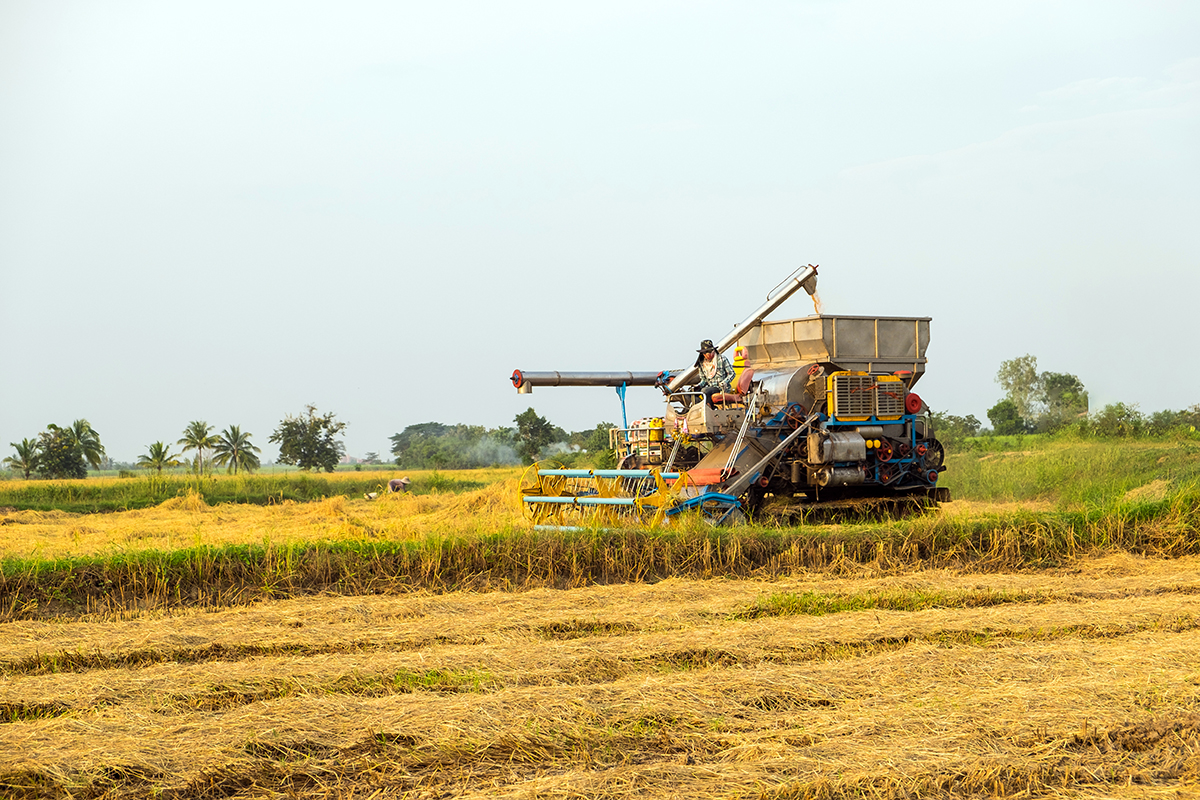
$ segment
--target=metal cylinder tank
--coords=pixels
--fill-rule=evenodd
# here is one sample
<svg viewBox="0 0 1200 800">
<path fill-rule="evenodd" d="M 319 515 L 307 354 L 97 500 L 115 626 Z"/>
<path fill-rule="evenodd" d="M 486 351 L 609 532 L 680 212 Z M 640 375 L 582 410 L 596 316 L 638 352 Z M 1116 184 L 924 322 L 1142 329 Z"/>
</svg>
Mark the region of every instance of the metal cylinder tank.
<svg viewBox="0 0 1200 800">
<path fill-rule="evenodd" d="M 800 405 L 806 414 L 810 412 L 815 402 L 824 399 L 824 383 L 814 384 L 810 381 L 809 369 L 814 365 L 807 364 L 800 367 L 781 369 L 761 369 L 754 372 L 754 381 L 765 394 L 765 403 L 777 410 L 793 403 Z"/>
<path fill-rule="evenodd" d="M 819 470 L 814 474 L 816 485 L 823 487 L 858 485 L 865 483 L 865 472 L 857 467 L 827 467 Z"/>
<path fill-rule="evenodd" d="M 808 459 L 810 463 L 819 463 L 828 464 L 839 462 L 862 461 L 866 459 L 866 440 L 856 432 L 830 432 L 815 431 L 808 434 Z"/>
</svg>

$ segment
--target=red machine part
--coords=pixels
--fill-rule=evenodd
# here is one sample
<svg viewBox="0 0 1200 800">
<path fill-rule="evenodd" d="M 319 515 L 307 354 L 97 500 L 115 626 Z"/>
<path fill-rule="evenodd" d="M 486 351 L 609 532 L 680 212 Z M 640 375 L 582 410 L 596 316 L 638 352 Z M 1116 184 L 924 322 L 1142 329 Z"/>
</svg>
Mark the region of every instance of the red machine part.
<svg viewBox="0 0 1200 800">
<path fill-rule="evenodd" d="M 908 414 L 916 414 L 920 412 L 924 404 L 921 398 L 915 393 L 907 393 L 905 400 L 905 409 Z"/>
<path fill-rule="evenodd" d="M 515 388 L 520 389 L 521 386 L 524 380 L 521 371 L 518 369 L 512 373 L 511 380 Z"/>
</svg>

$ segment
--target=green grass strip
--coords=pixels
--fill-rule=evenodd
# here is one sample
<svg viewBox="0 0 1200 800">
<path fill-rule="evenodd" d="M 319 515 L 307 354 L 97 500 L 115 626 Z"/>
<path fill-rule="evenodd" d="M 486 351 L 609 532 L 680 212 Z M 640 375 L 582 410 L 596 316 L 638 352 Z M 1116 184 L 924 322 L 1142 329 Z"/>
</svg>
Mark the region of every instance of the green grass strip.
<svg viewBox="0 0 1200 800">
<path fill-rule="evenodd" d="M 382 482 L 378 474 L 355 477 L 350 473 L 324 474 L 280 473 L 231 476 L 150 476 L 114 481 L 56 481 L 0 482 L 0 506 L 21 510 L 51 511 L 55 510 L 73 513 L 99 513 L 148 508 L 191 492 L 199 494 L 207 504 L 236 503 L 263 505 L 282 503 L 286 501 L 309 502 L 335 496 L 360 496 L 364 493 L 381 490 Z M 456 493 L 483 488 L 486 482 L 461 479 L 436 473 L 413 482 L 409 491 L 415 495 L 433 492 Z"/>
<path fill-rule="evenodd" d="M 899 590 L 848 594 L 832 594 L 810 591 L 800 593 L 782 592 L 760 597 L 748 608 L 735 614 L 733 618 L 744 619 L 799 615 L 817 616 L 852 611 L 881 610 L 918 611 L 936 608 L 967 608 L 984 607 L 1012 603 L 1029 603 L 1048 602 L 1055 599 L 1044 593 L 1012 592 L 989 590 L 926 591 L 897 589 Z"/>
</svg>

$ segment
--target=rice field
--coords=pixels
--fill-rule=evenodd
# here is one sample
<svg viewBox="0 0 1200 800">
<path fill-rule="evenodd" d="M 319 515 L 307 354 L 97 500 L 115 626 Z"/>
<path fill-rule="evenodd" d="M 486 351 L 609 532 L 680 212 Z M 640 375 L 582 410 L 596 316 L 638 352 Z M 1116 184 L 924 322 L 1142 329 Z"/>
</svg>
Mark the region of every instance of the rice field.
<svg viewBox="0 0 1200 800">
<path fill-rule="evenodd" d="M 348 493 L 305 502 L 213 504 L 187 488 L 156 506 L 102 514 L 28 509 L 0 512 L 0 798 L 591 798 L 883 798 L 1001 796 L 1081 798 L 1170 798 L 1200 795 L 1200 504 L 1180 454 L 1159 452 L 1138 476 L 1096 476 L 1090 503 L 1080 489 L 988 493 L 985 485 L 1018 485 L 977 453 L 960 473 L 980 483 L 971 495 L 920 518 L 784 528 L 764 524 L 717 532 L 694 519 L 667 531 L 533 532 L 520 515 L 513 478 L 501 476 L 483 488 L 366 499 Z M 1002 456 L 1019 470 L 1038 458 L 1071 462 L 1078 454 Z"/>
<path fill-rule="evenodd" d="M 371 797 L 873 797 L 1048 794 L 1076 797 L 1173 797 L 1200 779 L 1200 559 L 1156 560 L 1112 554 L 1054 572 L 980 574 L 921 570 L 890 576 L 801 575 L 779 580 L 679 580 L 558 590 L 304 598 L 240 607 L 132 614 L 120 618 L 8 622 L 0 671 L 0 782 L 9 797 Z M 777 596 L 892 597 L 891 607 L 813 614 L 763 602 Z M 934 593 L 941 601 L 904 608 L 903 596 Z"/>
</svg>

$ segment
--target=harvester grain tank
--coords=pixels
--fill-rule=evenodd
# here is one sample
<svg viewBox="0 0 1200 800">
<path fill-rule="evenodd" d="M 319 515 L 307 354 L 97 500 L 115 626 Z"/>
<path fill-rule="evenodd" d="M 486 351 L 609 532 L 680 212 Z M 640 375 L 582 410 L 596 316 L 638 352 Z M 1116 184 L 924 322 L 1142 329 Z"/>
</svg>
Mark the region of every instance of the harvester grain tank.
<svg viewBox="0 0 1200 800">
<path fill-rule="evenodd" d="M 522 394 L 541 386 L 658 386 L 666 396 L 665 413 L 611 431 L 611 442 L 620 459 L 618 470 L 567 470 L 537 465 L 522 482 L 522 498 L 534 522 L 560 524 L 589 516 L 613 520 L 622 511 L 658 521 L 691 508 L 716 521 L 728 521 L 760 508 L 767 498 L 778 498 L 794 509 L 865 500 L 904 500 L 928 504 L 949 499 L 948 491 L 936 485 L 944 468 L 944 450 L 934 435 L 927 406 L 912 389 L 925 372 L 930 318 L 828 315 L 769 321 L 765 317 L 801 288 L 814 294 L 818 267 L 810 265 L 797 270 L 769 294 L 765 303 L 715 345 L 719 352 L 735 347 L 736 386 L 709 405 L 696 387 L 698 368 L 657 372 L 513 372 L 512 383 Z"/>
</svg>

